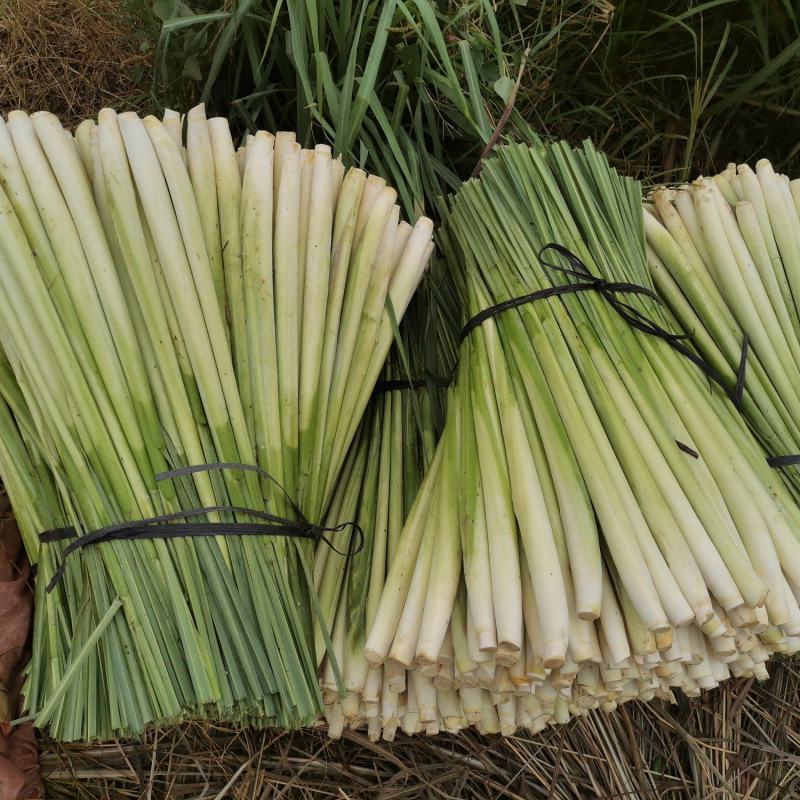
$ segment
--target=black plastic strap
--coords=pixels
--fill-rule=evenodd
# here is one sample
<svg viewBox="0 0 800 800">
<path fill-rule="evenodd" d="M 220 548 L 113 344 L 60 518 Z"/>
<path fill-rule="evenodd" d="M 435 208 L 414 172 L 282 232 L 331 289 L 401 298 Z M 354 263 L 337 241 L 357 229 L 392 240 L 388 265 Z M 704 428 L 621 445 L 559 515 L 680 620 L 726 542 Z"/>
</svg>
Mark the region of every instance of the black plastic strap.
<svg viewBox="0 0 800 800">
<path fill-rule="evenodd" d="M 684 452 L 696 459 L 700 458 L 699 457 L 699 453 L 688 445 L 676 439 L 675 441 L 679 449 Z"/>
<path fill-rule="evenodd" d="M 742 348 L 739 365 L 737 371 L 737 377 L 731 398 L 737 409 L 741 407 L 741 401 L 744 389 L 746 372 L 747 360 L 750 344 L 749 336 L 745 333 L 743 336 Z"/>
<path fill-rule="evenodd" d="M 792 454 L 794 455 L 789 455 L 769 457 L 766 460 L 768 465 L 773 468 L 778 468 L 796 465 L 800 465 L 800 454 Z"/>
<path fill-rule="evenodd" d="M 61 559 L 47 587 L 49 593 L 64 576 L 67 558 L 70 554 L 89 545 L 111 541 L 145 539 L 164 539 L 190 537 L 229 536 L 279 536 L 311 539 L 316 542 L 323 542 L 338 554 L 350 559 L 364 548 L 365 540 L 363 529 L 355 522 L 345 522 L 336 526 L 326 527 L 310 523 L 284 489 L 274 478 L 257 466 L 232 463 L 212 463 L 181 468 L 156 475 L 156 480 L 164 480 L 200 472 L 221 469 L 239 469 L 255 471 L 272 481 L 284 494 L 298 516 L 298 520 L 292 520 L 259 510 L 227 505 L 201 507 L 174 512 L 140 520 L 118 523 L 79 536 L 75 527 L 66 527 L 43 532 L 39 540 L 44 543 L 71 539 L 71 543 L 64 549 Z M 264 522 L 202 522 L 170 524 L 193 517 L 222 512 L 248 515 Z M 346 551 L 338 549 L 325 534 L 342 532 L 348 528 L 357 535 Z"/>
<path fill-rule="evenodd" d="M 188 466 L 155 474 L 155 479 L 159 482 L 165 480 L 186 476 L 201 472 L 206 472 L 229 469 L 255 472 L 266 478 L 273 481 L 283 492 L 287 499 L 291 502 L 291 499 L 280 484 L 268 473 L 256 465 L 238 463 L 234 462 L 212 462 L 212 463 Z"/>
<path fill-rule="evenodd" d="M 535 301 L 563 295 L 585 291 L 598 291 L 609 305 L 633 328 L 663 340 L 679 353 L 691 361 L 709 378 L 722 388 L 737 408 L 741 405 L 744 383 L 749 340 L 745 334 L 735 387 L 730 390 L 723 376 L 712 366 L 682 343 L 689 336 L 670 332 L 618 297 L 618 293 L 643 295 L 659 301 L 657 294 L 650 288 L 627 282 L 612 282 L 592 274 L 586 264 L 569 249 L 557 243 L 549 243 L 539 251 L 538 260 L 542 266 L 579 279 L 579 282 L 544 288 L 524 296 L 508 299 L 483 310 L 468 320 L 460 332 L 461 342 L 473 330 L 488 319 L 504 311 Z M 554 250 L 569 262 L 570 266 L 565 267 L 545 259 L 544 255 L 547 250 Z"/>
</svg>

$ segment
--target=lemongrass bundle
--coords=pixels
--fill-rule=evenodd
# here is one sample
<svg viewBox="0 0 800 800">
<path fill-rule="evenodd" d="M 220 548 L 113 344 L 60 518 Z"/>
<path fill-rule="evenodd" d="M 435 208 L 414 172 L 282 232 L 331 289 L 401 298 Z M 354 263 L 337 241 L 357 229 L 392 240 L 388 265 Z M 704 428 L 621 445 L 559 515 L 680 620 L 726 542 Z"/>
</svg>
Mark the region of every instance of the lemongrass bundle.
<svg viewBox="0 0 800 800">
<path fill-rule="evenodd" d="M 320 523 L 402 316 L 423 274 L 431 249 L 431 222 L 423 217 L 413 226 L 400 221 L 393 189 L 357 169 L 346 170 L 324 145 L 304 151 L 292 135 L 258 132 L 236 150 L 225 119 L 207 119 L 199 106 L 182 123 L 173 113 L 160 120 L 105 110 L 70 135 L 51 114 L 12 112 L 0 126 L 0 284 L 5 298 L 0 331 L 9 380 L 2 380 L 3 425 L 13 432 L 0 459 L 4 481 L 24 505 L 35 488 L 14 451 L 35 452 L 34 466 L 53 478 L 39 516 L 24 521 L 31 557 L 39 560 L 34 648 L 39 665 L 30 672 L 25 693 L 29 716 L 59 739 L 102 739 L 139 733 L 151 724 L 198 717 L 294 727 L 314 721 L 322 707 L 314 652 L 312 542 L 282 535 L 226 535 L 225 524 L 264 523 L 265 514 L 296 535 L 311 535 L 305 520 Z M 166 538 L 107 539 L 64 554 L 83 534 L 151 518 L 176 529 Z M 43 539 L 38 555 L 33 530 L 67 525 L 74 529 Z M 217 526 L 190 538 L 179 531 L 184 519 Z"/>
<path fill-rule="evenodd" d="M 745 417 L 771 457 L 800 456 L 800 281 L 800 183 L 775 173 L 769 161 L 761 159 L 752 170 L 748 165 L 729 165 L 725 172 L 711 178 L 701 178 L 679 189 L 656 188 L 644 212 L 648 262 L 655 286 L 682 328 L 691 334 L 699 352 L 723 374 L 731 388 L 736 384 L 745 334 L 748 340 L 741 407 Z M 800 498 L 800 466 L 786 462 L 781 470 L 796 496 Z"/>
<path fill-rule="evenodd" d="M 394 556 L 403 523 L 409 511 L 407 498 L 415 496 L 424 467 L 431 455 L 416 430 L 414 405 L 427 406 L 426 391 L 415 398 L 410 397 L 416 391 L 410 388 L 385 391 L 375 396 L 350 454 L 327 515 L 327 523 L 332 526 L 349 518 L 357 520 L 365 539 L 364 558 L 349 558 L 328 548 L 317 547 L 314 569 L 323 620 L 331 630 L 333 649 L 329 653 L 318 634 L 316 652 L 318 657 L 326 718 L 341 720 L 342 726 L 351 726 L 359 716 L 377 719 L 370 711 L 377 709 L 388 676 L 380 670 L 371 670 L 364 654 L 364 641 L 382 591 L 386 572 Z M 341 669 L 345 695 L 341 698 L 336 673 L 337 667 Z M 430 414 L 423 411 L 423 423 L 432 436 Z M 338 735 L 335 722 L 331 728 L 331 736 Z"/>
<path fill-rule="evenodd" d="M 316 648 L 329 734 L 337 738 L 344 729 L 366 725 L 371 739 L 389 735 L 401 725 L 402 696 L 407 697 L 406 671 L 371 668 L 363 653 L 367 632 L 372 625 L 388 571 L 399 545 L 401 531 L 410 514 L 418 513 L 418 494 L 441 432 L 447 377 L 455 361 L 454 328 L 457 317 L 455 294 L 439 282 L 441 275 L 430 277 L 403 324 L 400 338 L 393 351 L 348 456 L 326 516 L 326 526 L 334 527 L 349 519 L 356 519 L 364 536 L 364 557 L 352 558 L 318 545 L 315 556 L 314 573 L 323 623 L 317 631 Z M 329 628 L 334 648 L 326 648 L 322 632 Z M 344 696 L 340 696 L 337 666 L 341 671 Z"/>
<path fill-rule="evenodd" d="M 469 696 L 470 713 L 488 730 L 512 731 L 518 725 L 513 697 L 535 695 L 548 721 L 562 722 L 590 707 L 610 708 L 633 697 L 668 696 L 675 685 L 695 694 L 732 674 L 766 675 L 764 663 L 772 652 L 795 652 L 798 646 L 799 508 L 764 460 L 764 454 L 728 398 L 675 343 L 648 276 L 638 183 L 620 177 L 589 144 L 577 151 L 562 145 L 502 147 L 456 195 L 446 230 L 447 253 L 471 317 L 510 299 L 544 291 L 547 296 L 503 309 L 466 328 L 442 441 L 418 499 L 425 511 L 408 516 L 366 643 L 366 659 L 390 672 L 403 669 L 414 675 L 417 723 L 430 732 L 452 715 L 452 696 L 437 696 L 431 683 L 450 647 L 461 661 L 459 689 L 484 688 L 489 697 Z M 591 276 L 627 286 L 626 291 L 598 286 Z M 586 284 L 563 294 L 550 289 L 569 283 Z M 553 242 L 572 254 L 568 260 L 548 246 Z M 532 713 L 523 707 L 517 715 L 525 727 Z"/>
</svg>

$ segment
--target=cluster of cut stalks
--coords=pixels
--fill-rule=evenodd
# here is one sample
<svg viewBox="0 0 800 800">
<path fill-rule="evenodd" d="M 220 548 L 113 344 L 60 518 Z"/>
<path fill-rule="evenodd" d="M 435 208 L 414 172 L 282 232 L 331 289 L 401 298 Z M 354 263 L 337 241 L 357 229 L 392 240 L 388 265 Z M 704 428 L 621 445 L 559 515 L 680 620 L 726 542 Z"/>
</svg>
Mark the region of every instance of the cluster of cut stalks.
<svg viewBox="0 0 800 800">
<path fill-rule="evenodd" d="M 432 249 L 432 222 L 423 216 L 413 225 L 401 220 L 395 192 L 381 179 L 344 166 L 325 144 L 306 150 L 288 133 L 257 132 L 235 145 L 226 119 L 208 119 L 200 106 L 183 119 L 171 111 L 161 120 L 105 109 L 70 134 L 52 114 L 12 111 L 0 125 L 0 324 L 3 445 L 0 468 L 38 570 L 33 652 L 25 693 L 28 715 L 59 739 L 102 739 L 139 733 L 152 724 L 199 717 L 295 727 L 315 721 L 322 707 L 314 655 L 313 543 L 306 538 L 226 535 L 225 523 L 290 523 L 320 522 L 403 315 L 420 281 Z M 52 592 L 46 589 L 71 539 L 39 545 L 38 534 L 51 527 L 72 526 L 76 535 L 156 517 L 174 524 L 176 536 L 97 543 L 72 553 Z M 213 536 L 183 537 L 178 527 L 185 521 L 221 524 Z"/>
<path fill-rule="evenodd" d="M 648 262 L 655 286 L 681 326 L 692 335 L 700 353 L 734 384 L 739 367 L 745 332 L 749 340 L 742 405 L 743 413 L 771 456 L 800 455 L 800 205 L 800 180 L 776 173 L 768 160 L 762 158 L 755 166 L 729 164 L 724 172 L 675 189 L 659 188 L 651 193 L 645 206 Z M 800 497 L 800 467 L 787 464 L 783 472 L 796 497 Z"/>
<path fill-rule="evenodd" d="M 444 431 L 398 542 L 365 642 L 369 677 L 325 711 L 333 734 L 349 724 L 391 739 L 396 730 L 436 732 L 473 725 L 484 732 L 539 728 L 597 707 L 609 710 L 630 699 L 670 698 L 675 688 L 693 696 L 733 676 L 766 677 L 768 657 L 800 650 L 800 510 L 781 472 L 768 466 L 766 453 L 725 391 L 667 337 L 681 329 L 655 295 L 648 271 L 639 185 L 618 175 L 591 146 L 503 147 L 455 197 L 442 241 L 470 316 L 509 298 L 598 277 L 647 290 L 604 292 L 596 286 L 506 309 L 469 331 L 462 343 Z M 693 338 L 680 344 L 697 357 Z M 567 249 L 573 256 L 548 248 L 551 242 Z"/>
</svg>

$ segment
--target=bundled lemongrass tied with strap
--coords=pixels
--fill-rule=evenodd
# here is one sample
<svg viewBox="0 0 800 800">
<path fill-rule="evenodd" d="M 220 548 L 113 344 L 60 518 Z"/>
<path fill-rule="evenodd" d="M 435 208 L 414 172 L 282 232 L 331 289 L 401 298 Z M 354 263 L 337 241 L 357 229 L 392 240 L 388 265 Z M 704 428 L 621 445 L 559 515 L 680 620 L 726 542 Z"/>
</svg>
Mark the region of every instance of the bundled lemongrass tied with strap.
<svg viewBox="0 0 800 800">
<path fill-rule="evenodd" d="M 138 733 L 153 723 L 195 717 L 291 726 L 311 722 L 321 710 L 314 642 L 313 540 L 339 541 L 319 527 L 347 453 L 404 312 L 421 278 L 432 247 L 430 221 L 402 222 L 393 189 L 358 169 L 346 170 L 325 145 L 303 150 L 292 134 L 257 132 L 236 149 L 226 119 L 207 119 L 199 106 L 182 119 L 170 112 L 163 121 L 105 110 L 70 134 L 53 115 L 12 112 L 0 127 L 0 286 L 5 298 L 0 316 L 2 424 L 11 430 L 0 464 L 15 505 L 36 501 L 38 514 L 19 505 L 32 558 L 38 561 L 34 654 L 25 693 L 29 716 L 59 739 L 107 738 Z M 55 527 L 38 549 L 31 529 Z"/>
<path fill-rule="evenodd" d="M 674 686 L 693 696 L 735 674 L 765 678 L 768 655 L 800 650 L 800 510 L 743 421 L 726 380 L 671 323 L 656 296 L 648 275 L 639 183 L 620 177 L 589 144 L 578 150 L 561 144 L 502 147 L 455 196 L 445 230 L 446 251 L 471 319 L 464 327 L 456 380 L 439 449 L 403 531 L 366 644 L 367 660 L 387 671 L 408 670 L 433 677 L 448 652 L 454 653 L 459 672 L 459 691 L 427 709 L 434 719 L 467 720 L 482 730 L 536 729 L 597 707 L 610 709 L 630 698 L 670 697 Z"/>
<path fill-rule="evenodd" d="M 777 174 L 768 160 L 762 158 L 754 167 L 730 164 L 724 172 L 675 189 L 655 188 L 644 207 L 648 262 L 655 287 L 684 330 L 690 332 L 704 358 L 717 366 L 731 386 L 740 370 L 737 363 L 744 340 L 748 342 L 741 410 L 770 456 L 770 465 L 780 470 L 796 496 L 800 498 L 800 263 L 800 180 Z"/>
<path fill-rule="evenodd" d="M 314 574 L 323 624 L 318 630 L 316 646 L 329 736 L 338 738 L 344 729 L 366 728 L 371 739 L 391 739 L 400 727 L 409 734 L 415 732 L 420 721 L 414 715 L 416 696 L 412 686 L 406 687 L 405 672 L 370 666 L 364 653 L 367 632 L 372 625 L 387 575 L 396 554 L 403 525 L 415 507 L 426 470 L 432 461 L 443 422 L 449 375 L 455 362 L 456 298 L 449 283 L 441 283 L 437 274 L 427 281 L 403 323 L 399 340 L 389 359 L 344 466 L 325 520 L 329 528 L 355 519 L 364 538 L 364 548 L 355 558 L 332 548 L 316 547 Z M 321 634 L 325 628 L 331 630 L 332 648 L 327 648 Z M 341 671 L 345 696 L 340 696 L 337 666 Z"/>
<path fill-rule="evenodd" d="M 364 646 L 368 629 L 374 618 L 386 575 L 397 550 L 400 533 L 417 494 L 425 468 L 432 458 L 436 436 L 425 391 L 409 386 L 404 388 L 388 388 L 375 395 L 345 465 L 326 519 L 331 526 L 348 519 L 355 519 L 365 538 L 364 557 L 349 557 L 338 550 L 318 546 L 314 566 L 315 584 L 318 590 L 323 621 L 331 631 L 332 645 L 330 652 L 318 634 L 316 652 L 320 666 L 321 685 L 330 736 L 338 738 L 344 726 L 356 729 L 365 724 L 373 739 L 392 725 L 398 726 L 400 718 L 398 704 L 393 715 L 385 704 L 390 676 L 379 668 L 371 668 L 364 655 Z M 345 696 L 340 696 L 337 668 L 341 670 Z"/>
</svg>

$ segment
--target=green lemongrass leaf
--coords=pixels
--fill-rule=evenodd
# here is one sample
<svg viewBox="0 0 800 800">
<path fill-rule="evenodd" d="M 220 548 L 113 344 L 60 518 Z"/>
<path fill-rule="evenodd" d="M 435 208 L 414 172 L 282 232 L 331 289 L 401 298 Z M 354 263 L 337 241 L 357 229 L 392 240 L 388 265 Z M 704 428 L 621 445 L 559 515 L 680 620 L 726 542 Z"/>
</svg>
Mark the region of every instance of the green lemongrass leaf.
<svg viewBox="0 0 800 800">
<path fill-rule="evenodd" d="M 54 712 L 58 703 L 80 674 L 80 669 L 87 658 L 89 658 L 93 648 L 111 622 L 115 614 L 122 606 L 121 600 L 117 597 L 109 607 L 92 632 L 83 643 L 80 649 L 70 663 L 64 675 L 58 688 L 50 697 L 47 704 L 35 715 L 36 725 L 42 725 L 47 722 Z"/>
</svg>

